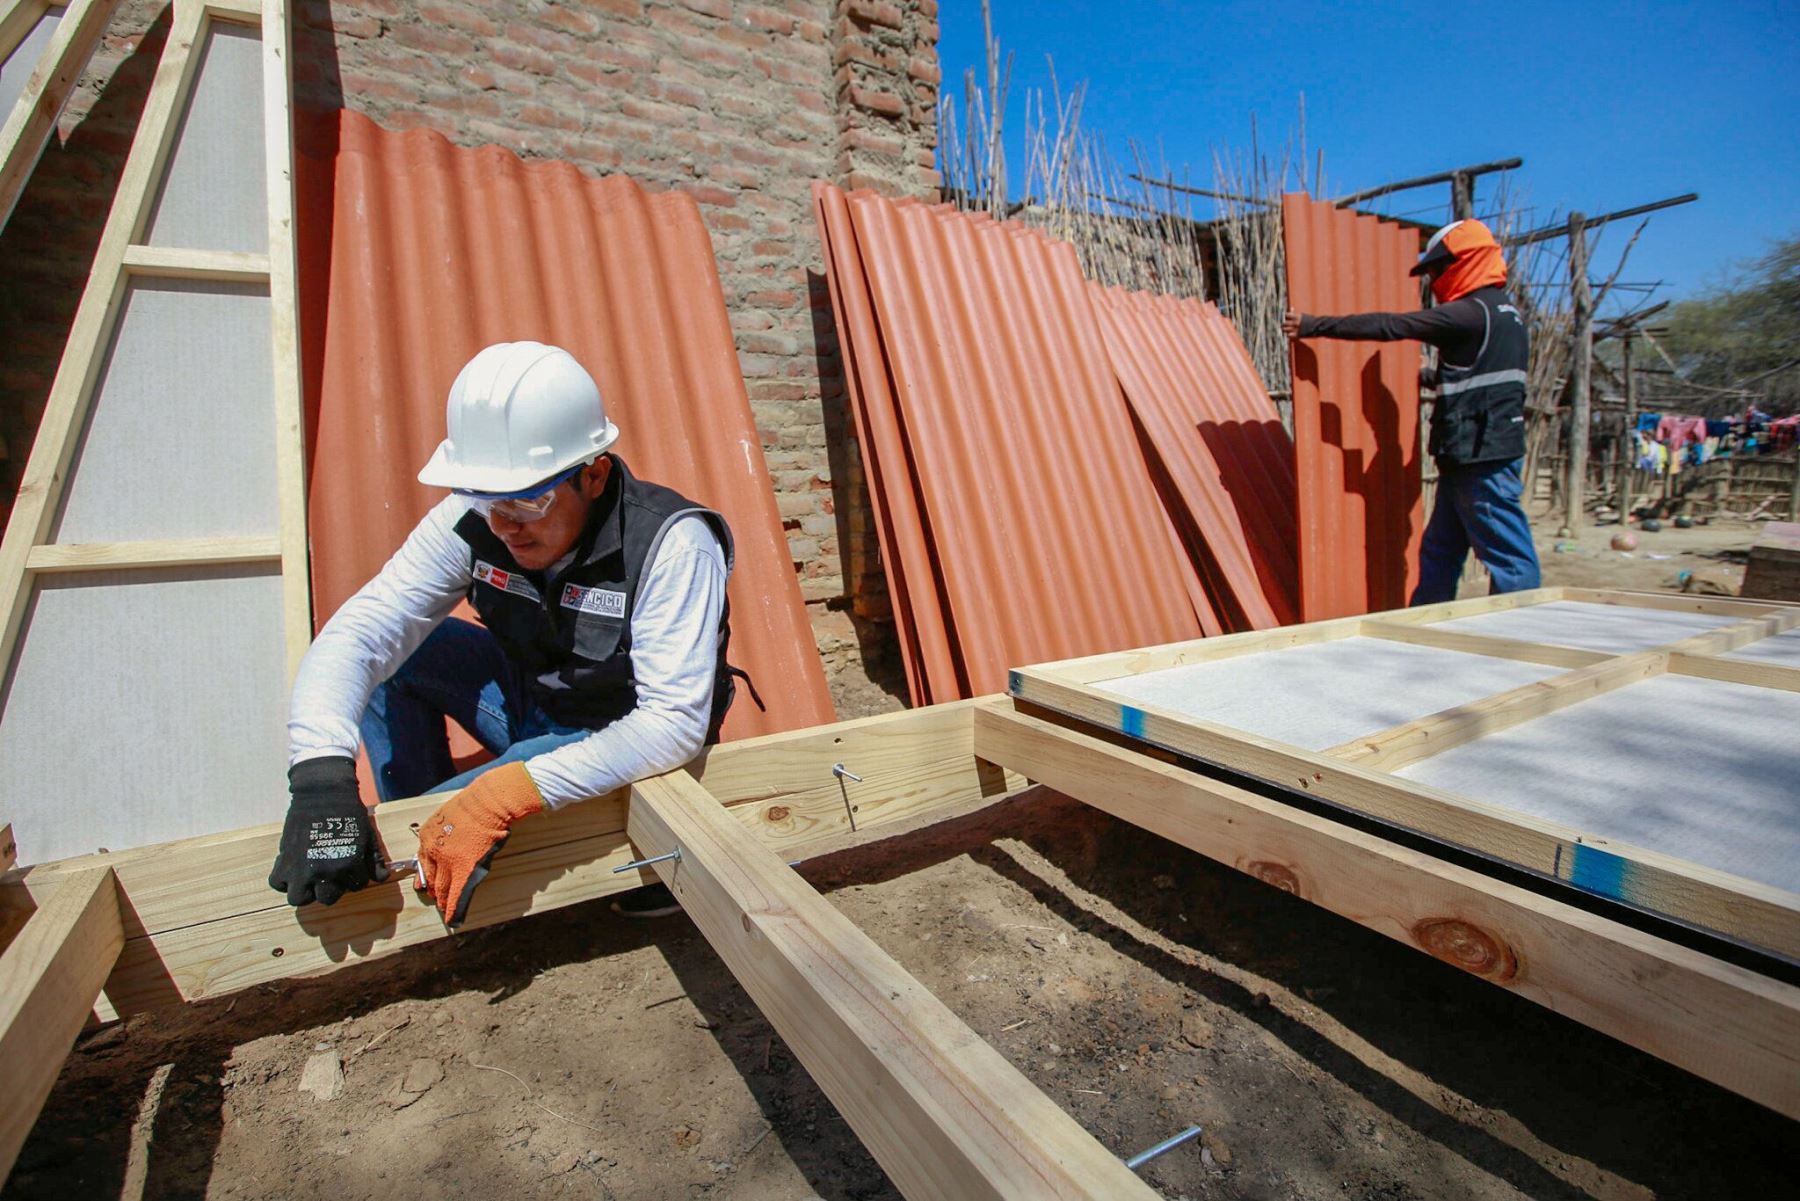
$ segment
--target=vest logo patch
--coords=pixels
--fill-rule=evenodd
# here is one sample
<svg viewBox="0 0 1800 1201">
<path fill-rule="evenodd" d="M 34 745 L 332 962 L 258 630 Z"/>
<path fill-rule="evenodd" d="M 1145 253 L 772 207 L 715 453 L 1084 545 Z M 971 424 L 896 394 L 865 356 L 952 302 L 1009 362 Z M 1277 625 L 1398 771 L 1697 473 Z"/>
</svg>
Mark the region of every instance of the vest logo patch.
<svg viewBox="0 0 1800 1201">
<path fill-rule="evenodd" d="M 621 619 L 625 616 L 626 596 L 625 592 L 598 588 L 584 588 L 571 584 L 564 587 L 561 598 L 561 606 L 598 616 Z"/>
<path fill-rule="evenodd" d="M 540 599 L 539 594 L 529 581 L 515 573 L 494 566 L 484 561 L 476 560 L 472 573 L 475 580 L 499 589 L 505 592 L 535 600 Z"/>
</svg>

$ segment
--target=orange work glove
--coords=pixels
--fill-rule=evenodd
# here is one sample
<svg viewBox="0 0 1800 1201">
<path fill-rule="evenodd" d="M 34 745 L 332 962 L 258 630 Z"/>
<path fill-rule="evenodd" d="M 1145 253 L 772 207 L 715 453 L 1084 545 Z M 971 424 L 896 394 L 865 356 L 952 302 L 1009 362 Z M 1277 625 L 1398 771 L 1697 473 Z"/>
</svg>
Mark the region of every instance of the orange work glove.
<svg viewBox="0 0 1800 1201">
<path fill-rule="evenodd" d="M 508 838 L 511 823 L 545 809 L 544 801 L 522 762 L 513 762 L 484 773 L 442 805 L 419 829 L 419 889 L 431 895 L 447 927 L 463 923 L 474 891 L 488 873 L 490 862 Z"/>
</svg>

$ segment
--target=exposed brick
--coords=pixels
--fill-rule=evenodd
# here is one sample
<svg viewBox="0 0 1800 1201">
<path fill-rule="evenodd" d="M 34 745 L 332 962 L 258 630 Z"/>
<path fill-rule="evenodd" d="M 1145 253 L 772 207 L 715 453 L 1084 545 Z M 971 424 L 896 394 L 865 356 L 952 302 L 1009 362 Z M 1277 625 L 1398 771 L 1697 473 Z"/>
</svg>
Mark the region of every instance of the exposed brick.
<svg viewBox="0 0 1800 1201">
<path fill-rule="evenodd" d="M 399 45 L 454 59 L 465 59 L 473 57 L 476 52 L 476 45 L 466 37 L 425 24 L 405 23 L 390 29 L 388 35 Z"/>
<path fill-rule="evenodd" d="M 418 12 L 420 19 L 430 24 L 450 27 L 482 37 L 491 37 L 499 32 L 499 26 L 478 10 L 463 4 L 428 3 L 419 5 Z"/>
<path fill-rule="evenodd" d="M 853 20 L 864 25 L 875 25 L 893 29 L 901 28 L 904 18 L 898 5 L 883 0 L 845 0 L 844 10 Z"/>
<path fill-rule="evenodd" d="M 722 20 L 728 20 L 731 15 L 731 5 L 730 0 L 676 0 L 683 6 L 696 12 Z"/>
<path fill-rule="evenodd" d="M 877 91 L 853 84 L 849 89 L 848 97 L 851 104 L 863 110 L 893 117 L 903 116 L 907 110 L 905 102 L 899 97 L 889 92 Z"/>
<path fill-rule="evenodd" d="M 793 16 L 773 9 L 758 7 L 748 7 L 742 14 L 745 22 L 753 28 L 765 30 L 773 34 L 786 35 L 794 31 L 796 22 Z"/>
</svg>

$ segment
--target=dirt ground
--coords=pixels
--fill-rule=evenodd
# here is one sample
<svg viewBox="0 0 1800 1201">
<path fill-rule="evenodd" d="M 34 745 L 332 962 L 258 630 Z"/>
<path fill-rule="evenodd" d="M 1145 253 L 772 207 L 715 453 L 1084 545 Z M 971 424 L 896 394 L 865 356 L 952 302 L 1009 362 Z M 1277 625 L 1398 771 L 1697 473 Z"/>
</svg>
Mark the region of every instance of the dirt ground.
<svg viewBox="0 0 1800 1201">
<path fill-rule="evenodd" d="M 1167 1198 L 1791 1197 L 1800 1126 L 1401 945 L 1060 796 L 1035 790 L 958 821 L 808 863 L 802 874 L 1108 1148 L 1128 1156 L 1195 1122 L 1208 1133 L 1143 1171 Z M 435 1198 L 890 1198 L 894 1187 L 685 917 L 628 923 L 597 902 L 428 945 L 319 979 L 276 985 L 91 1032 L 72 1056 L 2 1197 Z M 1660 589 L 1685 567 L 1736 570 L 1714 556 L 1748 547 L 1754 526 L 1646 534 L 1632 559 L 1602 549 L 1611 531 L 1587 531 L 1574 553 L 1541 542 L 1547 582 Z M 303 1091 L 308 1062 L 342 1065 L 343 1089 Z"/>
</svg>

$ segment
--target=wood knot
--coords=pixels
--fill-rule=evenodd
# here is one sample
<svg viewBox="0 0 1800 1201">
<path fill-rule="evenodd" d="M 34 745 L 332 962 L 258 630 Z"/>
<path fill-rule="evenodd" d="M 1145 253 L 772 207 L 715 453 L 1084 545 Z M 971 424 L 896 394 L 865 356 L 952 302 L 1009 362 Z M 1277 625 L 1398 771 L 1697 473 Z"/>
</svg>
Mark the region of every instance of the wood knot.
<svg viewBox="0 0 1800 1201">
<path fill-rule="evenodd" d="M 1471 923 L 1455 918 L 1423 919 L 1412 927 L 1411 934 L 1418 945 L 1436 958 L 1496 983 L 1507 983 L 1518 975 L 1518 960 L 1511 948 L 1490 933 Z"/>
<path fill-rule="evenodd" d="M 1303 894 L 1299 878 L 1295 872 L 1285 864 L 1269 861 L 1254 861 L 1247 866 L 1246 871 L 1256 878 L 1283 891 L 1299 896 Z"/>
<path fill-rule="evenodd" d="M 779 805 L 769 806 L 765 813 L 765 819 L 771 822 L 781 822 L 787 820 L 790 815 L 790 810 L 787 806 Z"/>
</svg>

